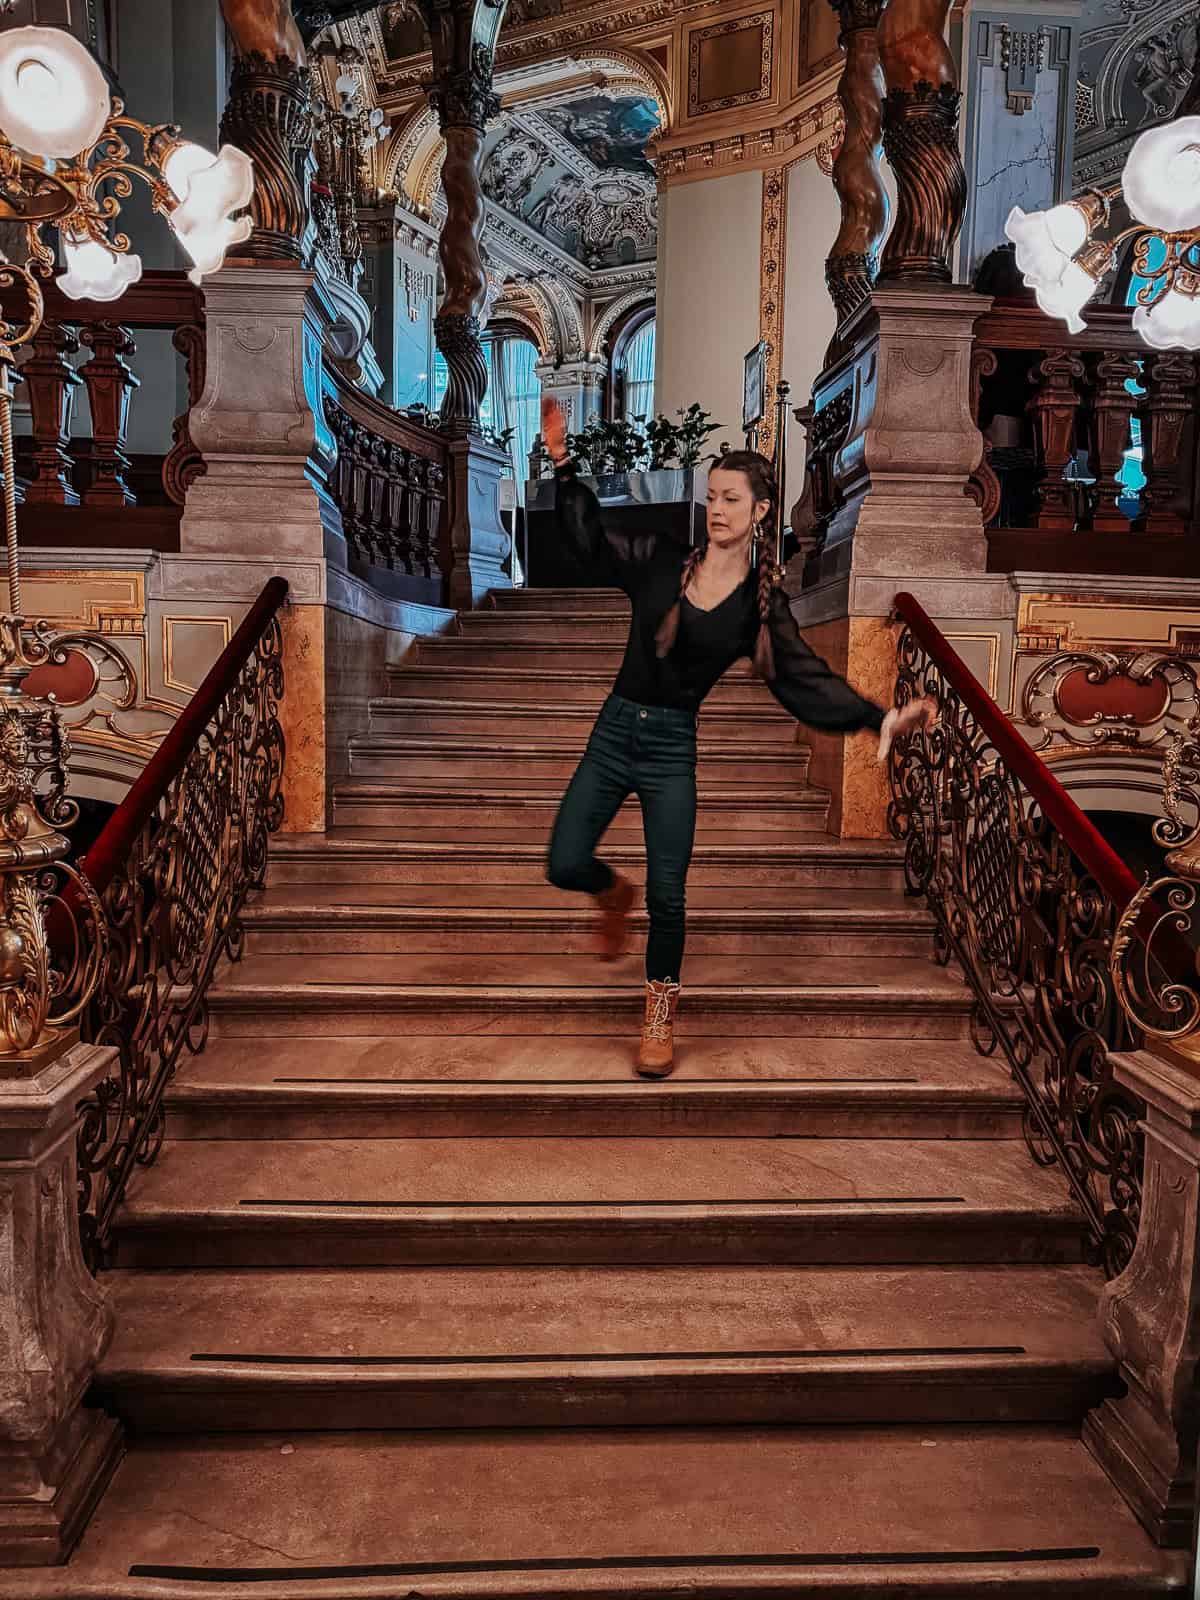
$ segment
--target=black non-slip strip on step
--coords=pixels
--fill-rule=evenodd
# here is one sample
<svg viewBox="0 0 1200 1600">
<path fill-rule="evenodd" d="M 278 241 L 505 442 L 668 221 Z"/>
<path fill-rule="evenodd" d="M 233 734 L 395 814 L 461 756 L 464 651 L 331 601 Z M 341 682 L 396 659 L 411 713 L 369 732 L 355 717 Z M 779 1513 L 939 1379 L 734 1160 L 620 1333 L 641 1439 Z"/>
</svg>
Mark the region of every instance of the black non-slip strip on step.
<svg viewBox="0 0 1200 1600">
<path fill-rule="evenodd" d="M 684 1207 L 765 1208 L 839 1206 L 966 1204 L 964 1196 L 903 1196 L 899 1197 L 861 1197 L 802 1199 L 741 1199 L 562 1201 L 434 1201 L 418 1199 L 399 1201 L 359 1199 L 349 1200 L 297 1199 L 240 1199 L 238 1205 L 245 1208 L 392 1209 L 415 1210 L 455 1210 L 612 1209 Z"/>
<path fill-rule="evenodd" d="M 644 1557 L 549 1558 L 529 1560 L 270 1567 L 208 1567 L 136 1564 L 129 1567 L 129 1577 L 212 1583 L 293 1582 L 383 1577 L 622 1570 L 850 1567 L 876 1565 L 923 1566 L 979 1565 L 1096 1560 L 1102 1552 L 1098 1546 L 961 1551 L 844 1552 Z"/>
<path fill-rule="evenodd" d="M 271 1082 L 282 1085 L 325 1085 L 373 1083 L 437 1089 L 486 1086 L 509 1090 L 516 1088 L 575 1086 L 636 1088 L 625 1079 L 570 1078 L 548 1079 L 496 1079 L 492 1078 L 424 1079 L 400 1078 L 361 1075 L 341 1077 L 274 1077 Z M 718 1085 L 737 1089 L 749 1085 L 767 1087 L 782 1085 L 815 1084 L 851 1085 L 866 1084 L 885 1087 L 906 1083 L 921 1083 L 922 1079 L 915 1075 L 890 1077 L 844 1077 L 830 1076 L 755 1078 L 676 1078 L 665 1087 L 677 1089 L 698 1085 Z"/>
<path fill-rule="evenodd" d="M 196 1363 L 227 1363 L 252 1365 L 317 1365 L 366 1367 L 400 1365 L 426 1366 L 459 1365 L 526 1365 L 561 1362 L 714 1362 L 734 1360 L 849 1360 L 864 1358 L 1017 1356 L 1028 1354 L 1026 1347 L 1014 1346 L 891 1347 L 791 1350 L 668 1351 L 607 1353 L 590 1352 L 496 1354 L 384 1355 L 365 1356 L 302 1354 L 192 1353 L 190 1360 Z"/>
</svg>

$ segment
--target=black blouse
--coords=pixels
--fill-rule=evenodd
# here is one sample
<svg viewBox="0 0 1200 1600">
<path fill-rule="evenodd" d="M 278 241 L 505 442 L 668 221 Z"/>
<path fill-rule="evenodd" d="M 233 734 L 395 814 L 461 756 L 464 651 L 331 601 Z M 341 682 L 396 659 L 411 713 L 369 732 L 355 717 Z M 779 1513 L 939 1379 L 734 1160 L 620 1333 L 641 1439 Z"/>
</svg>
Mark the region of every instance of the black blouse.
<svg viewBox="0 0 1200 1600">
<path fill-rule="evenodd" d="M 577 478 L 572 464 L 557 469 L 557 515 L 579 563 L 595 584 L 621 588 L 632 601 L 632 619 L 624 658 L 614 689 L 617 694 L 638 704 L 697 710 L 720 677 L 738 659 L 753 656 L 759 624 L 756 569 L 723 601 L 707 612 L 683 600 L 675 645 L 663 660 L 656 655 L 654 633 L 677 598 L 686 551 L 669 537 L 650 534 L 622 535 L 605 528 L 595 494 Z M 778 701 L 799 721 L 813 728 L 845 732 L 880 729 L 885 713 L 875 704 L 859 695 L 802 640 L 782 587 L 772 589 L 769 620 L 776 674 L 767 686 Z"/>
</svg>

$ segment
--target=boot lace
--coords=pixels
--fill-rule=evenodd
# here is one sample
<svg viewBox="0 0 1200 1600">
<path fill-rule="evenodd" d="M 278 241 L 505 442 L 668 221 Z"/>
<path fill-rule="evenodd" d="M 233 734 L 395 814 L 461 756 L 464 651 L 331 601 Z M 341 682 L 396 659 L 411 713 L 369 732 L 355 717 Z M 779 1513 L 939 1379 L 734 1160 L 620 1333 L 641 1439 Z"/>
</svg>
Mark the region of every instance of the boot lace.
<svg viewBox="0 0 1200 1600">
<path fill-rule="evenodd" d="M 658 1042 L 664 1042 L 670 1038 L 672 1029 L 672 1002 L 680 986 L 664 983 L 660 985 L 651 985 L 648 996 L 647 1013 L 643 1030 L 645 1037 Z"/>
</svg>

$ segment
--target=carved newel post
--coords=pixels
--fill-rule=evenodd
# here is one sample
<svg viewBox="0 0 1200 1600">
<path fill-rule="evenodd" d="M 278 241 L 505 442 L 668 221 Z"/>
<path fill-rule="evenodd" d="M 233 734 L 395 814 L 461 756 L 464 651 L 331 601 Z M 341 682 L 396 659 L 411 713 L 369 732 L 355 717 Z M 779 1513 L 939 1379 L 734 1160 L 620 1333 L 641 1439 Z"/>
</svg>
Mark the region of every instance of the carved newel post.
<svg viewBox="0 0 1200 1600">
<path fill-rule="evenodd" d="M 890 0 L 878 27 L 879 53 L 887 89 L 883 131 L 884 148 L 895 175 L 897 187 L 896 218 L 883 253 L 881 282 L 951 282 L 951 250 L 961 228 L 966 204 L 966 176 L 958 146 L 957 127 L 960 98 L 955 62 L 943 36 L 951 0 Z"/>
<path fill-rule="evenodd" d="M 448 368 L 448 386 L 442 409 L 443 422 L 458 432 L 478 432 L 480 406 L 487 389 L 487 373 L 480 336 L 480 318 L 486 302 L 487 278 L 479 249 L 485 217 L 485 203 L 480 181 L 480 165 L 487 123 L 500 109 L 492 84 L 495 42 L 503 9 L 480 0 L 446 4 L 444 0 L 422 0 L 421 8 L 430 34 L 434 73 L 428 94 L 447 148 L 441 178 L 448 211 L 438 247 L 446 289 L 435 322 L 435 340 Z"/>
<path fill-rule="evenodd" d="M 452 485 L 448 540 L 441 567 L 448 574 L 447 603 L 460 609 L 478 604 L 491 588 L 510 584 L 506 565 L 512 543 L 499 517 L 499 484 L 509 457 L 480 437 L 480 408 L 488 384 L 480 333 L 488 285 L 479 247 L 486 210 L 479 177 L 486 124 L 500 106 L 491 86 L 495 45 L 507 0 L 419 0 L 431 40 L 433 76 L 428 93 L 447 146 L 441 180 L 448 210 L 438 245 L 446 289 L 434 326 L 436 342 L 448 368 L 448 385 L 440 416 L 449 444 Z"/>
<path fill-rule="evenodd" d="M 879 249 L 887 227 L 888 203 L 881 172 L 884 79 L 879 57 L 877 30 L 883 0 L 829 0 L 841 21 L 840 41 L 847 55 L 837 91 L 844 122 L 843 139 L 833 166 L 832 178 L 841 203 L 841 226 L 826 264 L 826 282 L 841 324 L 869 294 L 879 269 Z"/>
<path fill-rule="evenodd" d="M 282 261 L 299 261 L 306 218 L 305 196 L 300 182 L 297 154 L 309 145 L 310 119 L 305 50 L 287 0 L 221 0 L 221 9 L 237 47 L 228 100 L 221 122 L 221 140 L 235 144 L 253 158 L 256 184 L 251 207 L 255 227 L 250 239 L 236 250 L 240 257 Z"/>
</svg>

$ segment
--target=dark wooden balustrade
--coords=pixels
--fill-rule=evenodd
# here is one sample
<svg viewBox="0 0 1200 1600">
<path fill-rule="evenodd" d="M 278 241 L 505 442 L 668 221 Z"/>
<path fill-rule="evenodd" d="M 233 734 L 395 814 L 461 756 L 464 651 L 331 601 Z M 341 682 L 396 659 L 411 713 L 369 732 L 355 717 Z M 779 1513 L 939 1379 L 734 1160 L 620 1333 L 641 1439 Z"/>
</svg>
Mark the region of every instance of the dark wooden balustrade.
<svg viewBox="0 0 1200 1600">
<path fill-rule="evenodd" d="M 205 385 L 204 295 L 179 271 L 149 271 L 114 304 L 69 300 L 51 283 L 45 290 L 45 320 L 18 372 L 31 416 L 31 434 L 17 439 L 22 538 L 27 544 L 178 549 L 180 520 L 187 487 L 203 470 L 203 463 L 188 434 L 188 412 Z M 163 456 L 133 456 L 127 448 L 130 408 L 139 385 L 136 369 L 138 331 L 168 328 L 187 375 L 188 408 L 172 422 L 172 447 Z M 81 392 L 87 396 L 91 418 L 90 437 L 71 437 L 75 405 Z M 76 360 L 84 348 L 92 353 L 81 367 Z"/>
<path fill-rule="evenodd" d="M 976 326 L 972 382 L 975 413 L 985 436 L 985 457 L 971 484 L 989 530 L 989 566 L 994 571 L 1033 570 L 1200 575 L 1196 408 L 1200 363 L 1194 355 L 1150 350 L 1133 331 L 1131 310 L 1116 306 L 1088 307 L 1086 329 L 1075 336 L 1027 300 L 997 300 Z M 1137 426 L 1146 485 L 1132 493 L 1119 478 Z"/>
<path fill-rule="evenodd" d="M 341 515 L 352 569 L 375 588 L 394 597 L 434 604 L 445 604 L 445 586 L 450 567 L 448 545 L 448 474 L 445 442 L 433 429 L 425 428 L 344 382 L 336 372 L 328 372 L 324 402 L 325 418 L 337 442 L 338 459 L 329 488 Z"/>
</svg>

